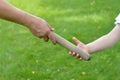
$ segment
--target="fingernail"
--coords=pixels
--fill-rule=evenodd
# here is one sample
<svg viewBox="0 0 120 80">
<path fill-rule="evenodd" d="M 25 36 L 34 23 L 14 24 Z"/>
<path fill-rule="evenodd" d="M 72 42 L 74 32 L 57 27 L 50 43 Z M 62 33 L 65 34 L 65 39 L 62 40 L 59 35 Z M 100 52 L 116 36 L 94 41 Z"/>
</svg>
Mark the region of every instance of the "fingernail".
<svg viewBox="0 0 120 80">
<path fill-rule="evenodd" d="M 71 52 L 68 53 L 71 54 Z"/>
<path fill-rule="evenodd" d="M 77 54 L 77 57 L 79 57 L 79 54 Z"/>
<path fill-rule="evenodd" d="M 80 59 L 81 60 L 82 60 L 81 56 Z"/>
<path fill-rule="evenodd" d="M 52 28 L 51 27 L 52 31 L 56 30 L 53 28 Z"/>
<path fill-rule="evenodd" d="M 75 39 L 75 37 L 72 38 Z"/>
</svg>

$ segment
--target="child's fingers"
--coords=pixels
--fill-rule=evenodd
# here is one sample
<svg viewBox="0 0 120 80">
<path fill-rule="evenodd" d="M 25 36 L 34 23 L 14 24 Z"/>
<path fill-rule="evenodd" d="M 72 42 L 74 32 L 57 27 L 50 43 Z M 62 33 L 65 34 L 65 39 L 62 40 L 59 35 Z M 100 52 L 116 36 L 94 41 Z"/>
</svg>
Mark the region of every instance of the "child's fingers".
<svg viewBox="0 0 120 80">
<path fill-rule="evenodd" d="M 79 41 L 79 44 L 76 46 L 82 49 L 85 49 L 85 44 Z"/>
<path fill-rule="evenodd" d="M 76 53 L 74 52 L 73 51 L 72 56 L 76 56 Z"/>
<path fill-rule="evenodd" d="M 84 49 L 84 45 L 83 44 L 79 44 L 76 46 L 82 49 Z"/>
<path fill-rule="evenodd" d="M 83 60 L 83 58 L 78 54 L 76 54 L 75 57 L 81 60 Z"/>
<path fill-rule="evenodd" d="M 76 53 L 72 51 L 70 51 L 69 54 L 73 56 L 76 56 Z"/>
<path fill-rule="evenodd" d="M 82 46 L 86 45 L 80 41 L 79 40 L 79 45 Z"/>
<path fill-rule="evenodd" d="M 80 56 L 80 60 L 83 60 L 82 56 L 81 58 Z"/>
<path fill-rule="evenodd" d="M 69 51 L 69 54 L 72 55 L 73 51 Z"/>
<path fill-rule="evenodd" d="M 78 54 L 76 54 L 76 58 L 80 58 L 80 55 Z"/>
<path fill-rule="evenodd" d="M 80 41 L 75 37 L 73 37 L 74 42 L 77 44 L 83 45 L 85 44 Z"/>
<path fill-rule="evenodd" d="M 77 44 L 79 44 L 80 41 L 75 37 L 73 37 L 74 42 Z"/>
<path fill-rule="evenodd" d="M 71 51 L 70 50 L 69 54 L 76 57 L 76 58 L 80 58 L 78 59 L 83 60 L 83 58 L 78 54 Z"/>
</svg>

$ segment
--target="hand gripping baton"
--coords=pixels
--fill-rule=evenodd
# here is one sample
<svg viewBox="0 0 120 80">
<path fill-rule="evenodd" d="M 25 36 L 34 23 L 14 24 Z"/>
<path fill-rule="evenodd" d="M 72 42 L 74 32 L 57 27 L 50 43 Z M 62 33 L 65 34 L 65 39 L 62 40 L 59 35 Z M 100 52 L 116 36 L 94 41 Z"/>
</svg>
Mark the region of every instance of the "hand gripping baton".
<svg viewBox="0 0 120 80">
<path fill-rule="evenodd" d="M 59 35 L 55 33 L 53 33 L 55 36 L 55 38 L 58 44 L 62 45 L 64 47 L 69 50 L 79 54 L 84 60 L 90 60 L 90 58 L 89 54 L 82 49 L 76 46 L 70 42 Z"/>
</svg>

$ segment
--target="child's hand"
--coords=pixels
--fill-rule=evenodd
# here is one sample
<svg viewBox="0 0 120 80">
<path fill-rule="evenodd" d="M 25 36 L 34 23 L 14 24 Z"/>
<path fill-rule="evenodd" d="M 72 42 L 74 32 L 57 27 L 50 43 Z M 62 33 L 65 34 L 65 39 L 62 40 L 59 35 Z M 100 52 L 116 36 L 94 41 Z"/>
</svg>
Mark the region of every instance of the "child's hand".
<svg viewBox="0 0 120 80">
<path fill-rule="evenodd" d="M 77 38 L 73 37 L 73 41 L 77 44 L 77 47 L 79 47 L 84 50 L 84 51 L 88 53 L 88 50 L 85 44 L 79 41 Z M 70 54 L 75 57 L 80 59 L 81 61 L 82 59 L 82 57 L 78 54 L 74 52 L 70 51 Z"/>
</svg>

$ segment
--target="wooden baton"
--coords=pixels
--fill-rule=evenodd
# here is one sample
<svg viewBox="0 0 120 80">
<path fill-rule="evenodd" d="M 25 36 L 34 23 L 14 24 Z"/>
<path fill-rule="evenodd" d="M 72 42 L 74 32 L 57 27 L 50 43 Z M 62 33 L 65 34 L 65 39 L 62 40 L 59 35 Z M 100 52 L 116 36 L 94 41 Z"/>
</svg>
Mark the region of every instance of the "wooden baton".
<svg viewBox="0 0 120 80">
<path fill-rule="evenodd" d="M 89 54 L 82 49 L 76 46 L 70 42 L 59 35 L 55 33 L 53 33 L 55 36 L 55 38 L 58 44 L 62 45 L 64 47 L 69 50 L 79 54 L 84 60 L 90 60 L 90 58 Z"/>
</svg>

